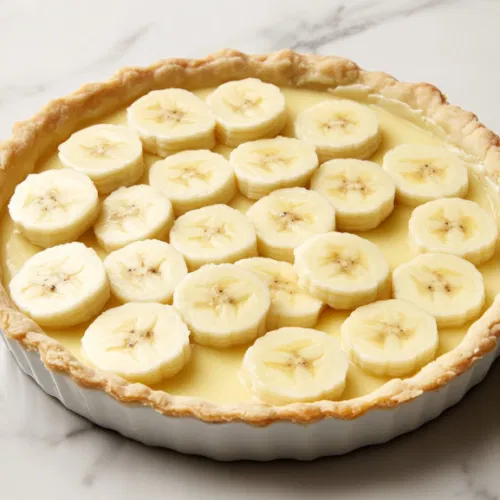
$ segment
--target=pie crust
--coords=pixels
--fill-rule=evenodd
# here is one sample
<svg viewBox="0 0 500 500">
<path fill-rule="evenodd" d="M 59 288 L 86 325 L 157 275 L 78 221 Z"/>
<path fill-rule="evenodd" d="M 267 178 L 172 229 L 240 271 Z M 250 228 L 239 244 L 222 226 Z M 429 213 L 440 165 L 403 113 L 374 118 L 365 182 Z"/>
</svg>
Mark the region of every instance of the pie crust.
<svg viewBox="0 0 500 500">
<path fill-rule="evenodd" d="M 363 71 L 352 61 L 336 57 L 301 54 L 286 50 L 266 55 L 248 55 L 232 50 L 223 50 L 203 59 L 167 59 L 145 68 L 132 67 L 121 70 L 106 82 L 87 84 L 72 94 L 52 101 L 29 120 L 15 124 L 11 139 L 0 145 L 0 206 L 5 207 L 14 189 L 35 167 L 37 161 L 67 139 L 73 132 L 99 117 L 117 110 L 152 90 L 171 87 L 191 89 L 213 87 L 227 81 L 253 77 L 284 87 L 288 86 L 327 91 L 349 89 L 403 112 L 417 113 L 431 130 L 481 163 L 486 179 L 500 190 L 500 138 L 478 121 L 476 116 L 448 103 L 445 96 L 435 87 L 427 83 L 403 83 L 384 73 Z M 437 390 L 468 369 L 475 361 L 494 349 L 500 333 L 500 295 L 478 321 L 473 324 L 459 346 L 427 365 L 411 378 L 391 380 L 378 389 L 364 396 L 339 402 L 323 401 L 275 406 L 259 403 L 224 405 L 209 403 L 199 398 L 176 396 L 96 370 L 81 363 L 61 344 L 44 333 L 38 325 L 16 309 L 4 288 L 0 284 L 0 328 L 26 350 L 37 351 L 48 370 L 66 374 L 83 387 L 104 391 L 118 401 L 148 406 L 167 416 L 188 416 L 215 423 L 242 421 L 261 427 L 281 420 L 307 423 L 328 417 L 354 419 L 371 410 L 379 408 L 393 408 L 416 398 L 425 392 Z"/>
</svg>

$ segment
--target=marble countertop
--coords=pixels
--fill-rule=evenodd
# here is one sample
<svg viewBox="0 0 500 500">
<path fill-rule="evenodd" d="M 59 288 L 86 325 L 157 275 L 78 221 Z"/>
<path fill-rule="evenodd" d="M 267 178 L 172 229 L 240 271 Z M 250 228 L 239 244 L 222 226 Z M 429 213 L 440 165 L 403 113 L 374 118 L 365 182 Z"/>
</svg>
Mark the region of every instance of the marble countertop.
<svg viewBox="0 0 500 500">
<path fill-rule="evenodd" d="M 500 133 L 500 115 L 495 106 L 500 85 L 500 66 L 498 62 L 500 0 L 396 0 L 392 1 L 354 0 L 342 2 L 337 0 L 253 0 L 245 3 L 232 0 L 198 1 L 144 0 L 88 0 L 84 2 L 21 0 L 0 0 L 0 140 L 8 138 L 13 121 L 27 118 L 50 99 L 73 90 L 85 82 L 105 78 L 124 65 L 146 64 L 167 56 L 201 56 L 225 46 L 251 52 L 264 52 L 284 48 L 346 56 L 369 69 L 383 70 L 403 80 L 432 82 L 446 93 L 450 101 L 475 112 L 485 124 Z M 69 412 L 42 391 L 20 371 L 0 341 L 0 497 L 5 500 L 60 499 L 126 500 L 134 498 L 273 498 L 414 499 L 421 498 L 494 500 L 500 498 L 500 435 L 499 362 L 484 381 L 459 404 L 433 423 L 383 446 L 358 451 L 347 456 L 302 463 L 287 461 L 262 464 L 248 462 L 225 464 L 157 449 L 150 449 L 98 428 Z"/>
</svg>

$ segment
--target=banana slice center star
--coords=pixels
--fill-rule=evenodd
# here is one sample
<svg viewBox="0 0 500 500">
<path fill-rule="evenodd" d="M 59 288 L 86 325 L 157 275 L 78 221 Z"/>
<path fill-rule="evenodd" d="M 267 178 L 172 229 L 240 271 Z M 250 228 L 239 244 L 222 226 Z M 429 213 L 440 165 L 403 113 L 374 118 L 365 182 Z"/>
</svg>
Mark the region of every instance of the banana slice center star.
<svg viewBox="0 0 500 500">
<path fill-rule="evenodd" d="M 462 213 L 458 214 L 454 218 L 449 218 L 445 215 L 444 210 L 441 210 L 433 216 L 429 218 L 432 226 L 430 232 L 443 242 L 447 241 L 451 238 L 458 238 L 463 241 L 467 240 L 473 237 L 475 233 L 475 225 L 473 217 L 468 216 Z"/>
<path fill-rule="evenodd" d="M 376 192 L 372 184 L 368 181 L 360 176 L 350 179 L 345 175 L 337 175 L 335 176 L 331 176 L 326 179 L 332 183 L 333 187 L 327 190 L 328 194 L 345 199 L 351 197 L 351 195 L 359 196 L 365 198 Z"/>
<path fill-rule="evenodd" d="M 251 114 L 258 108 L 262 105 L 263 101 L 262 97 L 258 95 L 251 95 L 251 93 L 242 93 L 236 95 L 233 99 L 225 98 L 223 99 L 227 106 L 230 107 L 233 112 L 247 116 Z"/>
<path fill-rule="evenodd" d="M 269 359 L 263 362 L 267 368 L 280 371 L 295 382 L 305 379 L 311 379 L 316 375 L 317 367 L 317 363 L 320 362 L 324 354 L 313 348 L 312 342 L 296 342 L 273 349 L 270 353 Z"/>
<path fill-rule="evenodd" d="M 419 159 L 411 160 L 409 159 L 404 162 L 408 165 L 408 170 L 401 173 L 404 178 L 412 182 L 419 183 L 438 182 L 446 177 L 446 167 L 439 166 L 434 162 L 427 161 Z"/>
<path fill-rule="evenodd" d="M 270 216 L 277 228 L 278 232 L 289 232 L 296 229 L 297 225 L 306 224 L 311 224 L 313 221 L 313 216 L 299 213 L 299 208 L 303 207 L 303 204 L 299 203 L 292 203 L 282 208 L 282 210 L 270 212 L 269 216 Z"/>
<path fill-rule="evenodd" d="M 290 166 L 294 159 L 293 157 L 283 155 L 280 151 L 271 149 L 269 150 L 261 150 L 256 153 L 256 159 L 248 163 L 254 167 L 262 170 L 266 172 L 271 173 L 277 169 L 282 169 Z"/>
<path fill-rule="evenodd" d="M 362 274 L 362 271 L 367 269 L 367 265 L 360 252 L 353 250 L 347 251 L 343 249 L 332 247 L 322 259 L 322 266 L 325 266 L 328 270 L 328 277 L 333 278 L 339 276 L 344 276 L 352 278 L 355 278 Z"/>
<path fill-rule="evenodd" d="M 364 322 L 371 327 L 371 331 L 367 333 L 368 339 L 376 344 L 381 348 L 395 350 L 401 350 L 404 341 L 412 337 L 416 332 L 414 328 L 404 327 L 403 318 L 401 314 L 398 320 L 391 320 L 381 317 L 376 318 Z"/>
<path fill-rule="evenodd" d="M 45 297 L 59 295 L 64 295 L 66 285 L 77 286 L 81 283 L 77 276 L 82 269 L 77 269 L 71 272 L 61 270 L 64 264 L 57 266 L 57 269 L 51 268 L 39 270 L 29 284 L 22 289 L 23 293 L 32 298 L 37 297 Z"/>
<path fill-rule="evenodd" d="M 194 123 L 192 120 L 188 119 L 189 112 L 174 104 L 162 103 L 155 103 L 144 109 L 148 112 L 148 116 L 144 119 L 153 121 L 159 124 L 168 124 L 173 127 L 181 125 Z"/>
<path fill-rule="evenodd" d="M 455 295 L 463 288 L 463 284 L 460 281 L 460 274 L 448 269 L 433 269 L 425 267 L 422 270 L 413 272 L 411 276 L 413 280 L 420 292 L 430 295 L 431 299 L 436 300 L 437 296 L 445 294 L 451 297 Z"/>
<path fill-rule="evenodd" d="M 296 295 L 300 293 L 301 291 L 295 282 L 285 279 L 287 278 L 274 276 L 269 278 L 269 283 L 268 285 L 272 296 L 276 298 L 286 298 L 292 305 L 295 303 Z"/>
<path fill-rule="evenodd" d="M 353 133 L 358 127 L 358 123 L 350 118 L 346 116 L 342 115 L 335 115 L 328 119 L 329 120 L 320 121 L 318 125 L 319 129 L 324 135 L 328 135 L 331 131 L 340 132 L 346 135 Z"/>
<path fill-rule="evenodd" d="M 95 138 L 95 143 L 90 145 L 80 144 L 80 146 L 89 156 L 97 158 L 113 158 L 115 157 L 112 153 L 115 149 L 124 144 L 125 143 L 119 142 L 114 142 L 102 137 Z"/>
<path fill-rule="evenodd" d="M 60 193 L 57 189 L 52 188 L 40 195 L 33 198 L 28 198 L 26 201 L 25 206 L 36 205 L 38 209 L 38 219 L 40 220 L 51 216 L 53 211 L 66 211 L 66 205 L 62 202 L 61 198 Z"/>
<path fill-rule="evenodd" d="M 231 229 L 227 223 L 218 224 L 210 218 L 191 226 L 190 229 L 195 231 L 197 234 L 188 237 L 188 240 L 197 242 L 205 248 L 216 248 L 221 240 L 228 241 L 226 240 L 231 240 L 232 234 Z"/>
<path fill-rule="evenodd" d="M 161 267 L 165 260 L 166 259 L 161 259 L 154 263 L 147 263 L 143 256 L 139 256 L 139 265 L 133 267 L 122 264 L 122 276 L 130 280 L 130 283 L 140 285 L 136 282 L 141 280 L 147 276 L 150 277 L 161 277 L 162 275 Z"/>
<path fill-rule="evenodd" d="M 118 227 L 122 230 L 124 230 L 124 224 L 127 219 L 136 218 L 143 218 L 143 212 L 140 207 L 133 203 L 124 203 L 112 209 L 108 217 L 108 221 L 112 224 Z"/>
<path fill-rule="evenodd" d="M 238 293 L 234 290 L 230 290 L 233 286 L 238 284 L 238 280 L 232 280 L 228 279 L 215 284 L 208 289 L 207 300 L 196 302 L 195 307 L 212 310 L 220 317 L 226 317 L 231 316 L 236 319 L 240 315 L 241 309 L 249 299 L 251 297 L 251 293 Z"/>
<path fill-rule="evenodd" d="M 212 171 L 208 169 L 204 169 L 200 166 L 207 162 L 202 161 L 187 165 L 181 165 L 174 167 L 168 176 L 170 181 L 180 184 L 186 188 L 190 187 L 194 180 L 198 180 L 204 183 L 208 184 L 212 176 Z"/>
<path fill-rule="evenodd" d="M 152 345 L 154 341 L 154 330 L 157 320 L 156 318 L 148 325 L 140 327 L 137 320 L 133 320 L 127 321 L 114 330 L 114 333 L 120 336 L 120 344 L 109 347 L 105 351 L 122 351 L 124 350 L 133 353 L 136 347 L 142 343 L 147 343 Z"/>
<path fill-rule="evenodd" d="M 271 291 L 278 292 L 283 292 L 292 295 L 298 291 L 297 285 L 293 282 L 281 277 L 275 277 L 271 279 L 270 284 Z"/>
</svg>

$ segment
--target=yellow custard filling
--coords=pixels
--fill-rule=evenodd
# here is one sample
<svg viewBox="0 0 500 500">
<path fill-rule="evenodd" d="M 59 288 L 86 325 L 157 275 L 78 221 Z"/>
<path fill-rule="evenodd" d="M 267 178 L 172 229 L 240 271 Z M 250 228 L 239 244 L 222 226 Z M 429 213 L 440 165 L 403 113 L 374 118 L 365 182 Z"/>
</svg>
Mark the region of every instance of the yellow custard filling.
<svg viewBox="0 0 500 500">
<path fill-rule="evenodd" d="M 179 374 L 158 384 L 153 387 L 175 394 L 199 397 L 215 403 L 251 402 L 251 394 L 241 382 L 239 375 L 241 361 L 247 346 L 225 349 L 215 349 L 194 344 L 191 359 Z M 412 209 L 397 204 L 394 212 L 377 229 L 357 234 L 370 240 L 380 248 L 392 269 L 414 257 L 407 243 L 408 222 Z M 379 119 L 383 135 L 382 144 L 371 160 L 381 164 L 384 154 L 389 150 L 400 144 L 443 145 L 443 141 L 415 123 L 395 115 L 374 104 L 369 104 Z M 4 270 L 3 282 L 6 287 L 28 258 L 41 250 L 15 231 L 9 214 L 5 211 L 0 223 L 0 240 L 1 264 Z M 286 99 L 288 115 L 288 123 L 282 135 L 293 136 L 292 125 L 297 113 L 322 101 L 336 98 L 326 93 L 297 89 L 282 89 Z M 346 387 L 341 399 L 349 399 L 367 394 L 385 383 L 389 378 L 370 375 L 351 363 L 349 368 Z M 470 186 L 467 198 L 476 202 L 497 218 L 496 204 L 479 172 L 470 167 Z M 497 265 L 499 256 L 498 251 L 492 259 L 479 267 L 485 281 L 487 302 L 487 308 L 500 290 L 500 269 Z M 88 324 L 83 324 L 74 328 L 56 331 L 45 329 L 48 334 L 62 343 L 77 357 L 83 360 L 80 348 L 80 340 Z M 316 328 L 336 337 L 340 337 L 340 326 L 350 312 L 327 309 L 322 315 Z M 471 325 L 466 325 L 459 328 L 440 329 L 438 356 L 457 347 Z M 55 152 L 37 164 L 37 171 L 63 168 Z M 100 120 L 98 123 L 126 124 L 126 110 L 124 109 Z M 238 194 L 229 204 L 245 213 L 253 202 Z M 105 251 L 99 247 L 91 230 L 80 240 L 93 247 L 103 259 L 106 255 Z M 147 169 L 160 158 L 153 155 L 144 154 Z M 232 149 L 219 145 L 213 150 L 227 157 Z M 194 91 L 198 96 L 205 98 L 211 90 Z M 106 307 L 116 306 L 117 302 L 112 298 Z M 142 182 L 147 183 L 147 171 Z"/>
</svg>

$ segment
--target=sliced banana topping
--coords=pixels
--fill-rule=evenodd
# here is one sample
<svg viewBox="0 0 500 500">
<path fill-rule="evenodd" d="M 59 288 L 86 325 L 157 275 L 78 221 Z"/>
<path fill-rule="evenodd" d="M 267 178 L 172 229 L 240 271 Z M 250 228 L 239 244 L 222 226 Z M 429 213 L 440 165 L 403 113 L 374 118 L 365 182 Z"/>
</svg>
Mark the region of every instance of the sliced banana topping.
<svg viewBox="0 0 500 500">
<path fill-rule="evenodd" d="M 251 342 L 265 332 L 266 320 L 270 305 L 270 296 L 267 285 L 252 272 L 242 267 L 231 264 L 222 264 L 218 265 L 207 265 L 188 275 L 174 291 L 174 305 L 181 313 L 184 320 L 191 330 L 194 340 L 199 344 L 217 347 L 227 347 Z"/>
<path fill-rule="evenodd" d="M 252 78 L 224 83 L 208 96 L 206 100 L 217 120 L 217 135 L 220 141 L 228 146 L 234 147 L 244 142 L 251 141 L 262 138 L 276 136 L 283 128 L 286 122 L 285 98 L 277 86 Z"/>
<path fill-rule="evenodd" d="M 335 212 L 331 205 L 321 195 L 303 188 L 298 187 L 278 190 L 263 198 L 250 207 L 246 214 L 254 226 L 257 234 L 259 253 L 264 256 L 279 260 L 293 262 L 294 256 L 294 249 L 303 243 L 313 235 L 335 230 Z"/>
<path fill-rule="evenodd" d="M 222 156 L 207 150 L 186 151 L 175 154 L 161 161 L 154 163 L 149 171 L 149 184 L 164 193 L 172 203 L 174 209 L 174 213 L 178 216 L 195 209 L 205 206 L 220 203 L 227 203 L 236 195 L 236 189 L 233 168 L 227 160 Z"/>
<path fill-rule="evenodd" d="M 349 355 L 353 362 L 363 369 L 380 376 L 400 377 L 412 374 L 434 359 L 438 345 L 438 333 L 436 321 L 433 316 L 415 305 L 403 300 L 393 299 L 373 303 L 360 307 L 353 312 L 342 325 L 341 330 L 342 346 Z"/>
<path fill-rule="evenodd" d="M 228 363 L 227 376 L 241 360 L 241 379 L 257 402 L 277 405 L 341 399 L 349 369 L 359 372 L 343 398 L 356 397 L 378 385 L 376 377 L 406 377 L 416 373 L 455 343 L 444 329 L 470 325 L 484 310 L 486 298 L 483 276 L 475 267 L 493 258 L 499 234 L 496 217 L 465 197 L 477 199 L 479 187 L 469 196 L 468 162 L 448 148 L 413 144 L 398 145 L 384 155 L 383 166 L 368 160 L 380 147 L 382 140 L 397 144 L 404 133 L 382 130 L 379 122 L 398 128 L 372 105 L 327 95 L 323 99 L 300 95 L 253 77 L 221 84 L 204 99 L 180 87 L 151 91 L 127 107 L 127 125 L 98 124 L 77 131 L 58 147 L 58 156 L 42 166 L 43 173 L 31 174 L 17 186 L 8 206 L 12 223 L 7 217 L 9 294 L 17 309 L 53 333 L 84 324 L 81 353 L 91 366 L 135 383 L 156 384 L 179 373 L 189 361 L 192 343 L 197 343 L 195 365 L 183 379 L 202 376 L 207 366 L 219 371 L 218 363 Z M 393 270 L 383 255 L 393 246 L 393 264 L 408 261 L 405 243 L 401 246 L 401 225 L 412 210 L 408 228 L 409 246 L 418 256 Z M 384 230 L 366 234 L 372 241 L 388 238 L 381 248 L 356 234 L 377 228 L 385 221 Z M 411 207 L 391 216 L 396 201 Z M 342 342 L 322 331 L 336 326 Z M 346 311 L 329 317 L 326 307 Z M 219 359 L 213 354 L 227 348 L 227 353 Z M 287 125 L 289 112 L 295 118 Z"/>
<path fill-rule="evenodd" d="M 52 247 L 34 255 L 26 261 L 19 273 L 13 278 L 9 285 L 10 295 L 19 310 L 41 325 L 47 327 L 68 327 L 87 321 L 99 313 L 106 303 L 110 296 L 109 284 L 103 264 L 94 250 L 86 247 L 83 243 L 75 242 Z"/>
<path fill-rule="evenodd" d="M 350 100 L 326 100 L 299 113 L 295 121 L 295 136 L 314 145 L 321 163 L 334 158 L 355 158 L 364 159 L 368 158 L 379 148 L 381 141 L 381 133 L 376 115 L 369 107 Z"/>
<path fill-rule="evenodd" d="M 267 329 L 270 330 L 286 326 L 309 327 L 314 327 L 323 308 L 323 303 L 310 295 L 298 285 L 298 276 L 293 266 L 286 262 L 282 262 L 267 258 L 257 257 L 238 261 L 237 264 L 256 273 L 256 275 L 266 283 L 270 291 L 271 305 L 267 319 Z"/>
<path fill-rule="evenodd" d="M 187 267 L 183 258 L 171 245 L 159 240 L 146 240 L 132 243 L 109 254 L 103 262 L 109 279 L 113 295 L 122 302 L 148 302 L 171 303 L 174 290 L 187 274 Z"/>
<path fill-rule="evenodd" d="M 149 186 L 145 185 L 136 185 L 126 188 L 121 188 L 110 195 L 104 200 L 99 217 L 94 227 L 96 237 L 100 246 L 108 252 L 121 248 L 135 241 L 150 239 L 165 239 L 174 221 L 172 205 L 166 196 Z"/>
<path fill-rule="evenodd" d="M 457 156 L 447 149 L 441 147 L 407 144 L 396 147 L 384 155 L 383 168 L 393 179 L 396 185 L 396 198 L 398 202 L 411 206 L 416 206 L 437 199 L 445 197 L 464 197 L 467 193 L 469 184 L 467 167 L 463 164 Z"/>
<path fill-rule="evenodd" d="M 16 227 L 31 242 L 42 247 L 48 247 L 77 240 L 95 221 L 99 212 L 99 204 L 98 193 L 92 181 L 85 175 L 69 169 L 47 171 L 37 174 L 31 174 L 21 183 L 17 186 L 8 206 L 10 216 Z"/>
<path fill-rule="evenodd" d="M 447 254 L 429 253 L 419 256 L 395 269 L 393 273 L 393 291 L 396 298 L 406 300 L 413 303 L 428 312 L 435 317 L 439 327 L 460 326 L 477 317 L 480 313 L 485 302 L 485 289 L 482 275 L 471 263 L 457 256 Z"/>
<path fill-rule="evenodd" d="M 230 155 L 230 161 L 234 166 L 239 189 L 248 199 L 259 199 L 277 189 L 298 186 L 304 187 L 308 185 L 312 175 L 318 166 L 318 160 L 314 146 L 299 140 L 285 137 L 279 137 L 272 139 L 264 139 L 243 144 L 237 147 Z"/>
<path fill-rule="evenodd" d="M 374 162 L 352 159 L 336 159 L 324 163 L 315 173 L 311 182 L 311 189 L 325 197 L 335 209 L 337 227 L 344 231 L 363 231 L 375 228 L 390 215 L 394 207 L 395 187 L 390 176 L 386 173 Z"/>
<path fill-rule="evenodd" d="M 244 258 L 257 256 L 257 248 L 255 231 L 248 218 L 238 211 L 225 205 L 212 205 L 189 212 L 177 219 L 170 233 L 170 241 L 174 248 L 183 255 L 190 270 L 195 270 L 207 263 L 231 263 Z"/>
<path fill-rule="evenodd" d="M 323 400 L 334 400 L 340 397 L 345 387 L 348 365 L 347 356 L 343 353 L 337 340 L 322 332 L 307 328 L 287 327 L 272 331 L 260 338 L 246 351 L 242 364 L 241 374 L 243 380 L 257 399 L 270 404 L 280 405 L 297 402 L 309 402 Z"/>
<path fill-rule="evenodd" d="M 127 110 L 128 125 L 138 132 L 146 151 L 164 157 L 177 152 L 188 149 L 211 149 L 215 144 L 215 121 L 209 108 L 202 100 L 187 90 L 175 88 L 152 91 L 134 102 Z"/>
<path fill-rule="evenodd" d="M 177 374 L 187 362 L 190 356 L 189 331 L 178 312 L 171 306 L 155 303 L 136 303 L 132 302 L 103 312 L 87 329 L 81 341 L 83 350 L 89 361 L 99 369 L 119 375 L 131 381 L 153 384 Z"/>
<path fill-rule="evenodd" d="M 295 250 L 295 268 L 299 276 L 299 284 L 305 288 L 312 296 L 316 297 L 335 309 L 352 309 L 384 297 L 388 293 L 389 277 L 389 266 L 378 247 L 370 241 L 349 233 L 330 232 L 312 237 Z"/>
<path fill-rule="evenodd" d="M 129 186 L 136 183 L 143 174 L 144 168 L 142 145 L 137 133 L 128 127 L 108 124 L 98 124 L 86 128 L 75 133 L 66 141 L 59 146 L 59 159 L 64 166 L 88 175 L 92 179 L 100 194 L 108 194 L 121 186 Z"/>
<path fill-rule="evenodd" d="M 454 254 L 464 258 L 477 265 L 489 260 L 494 254 L 498 237 L 498 229 L 494 218 L 476 203 L 458 198 L 446 198 L 429 202 L 416 208 L 413 212 L 409 222 L 409 236 L 410 244 L 417 253 L 433 252 Z"/>
</svg>

